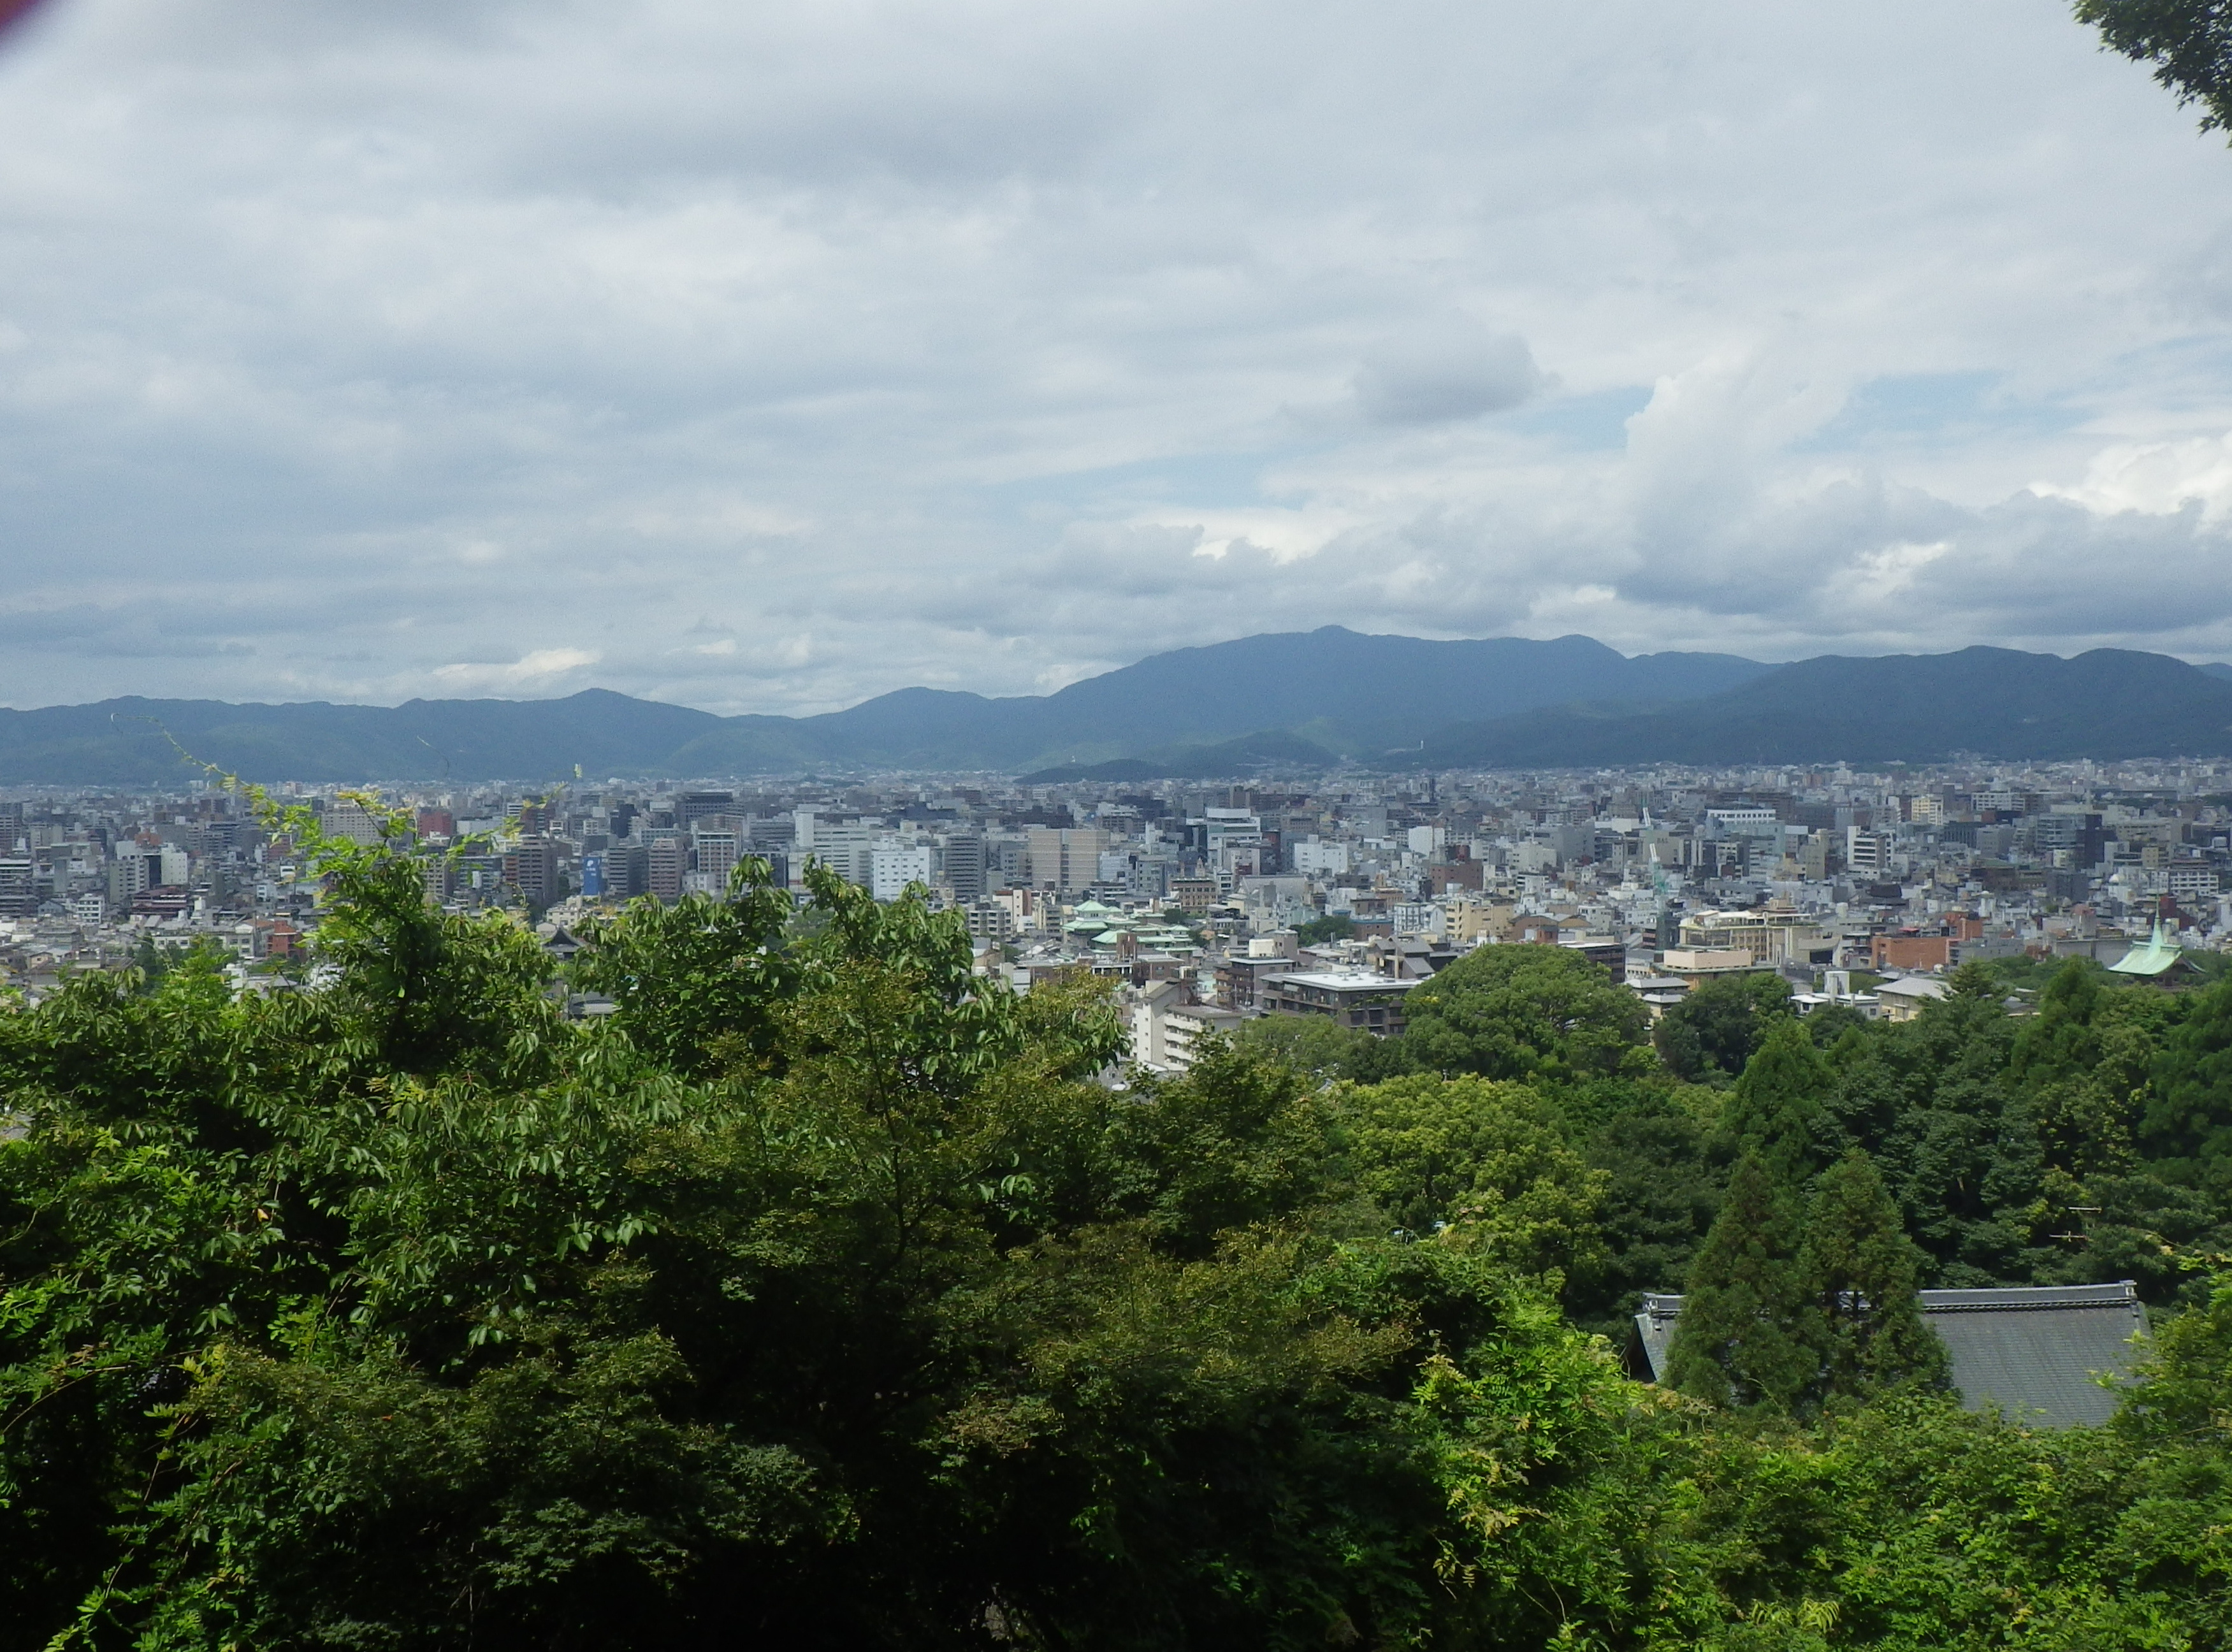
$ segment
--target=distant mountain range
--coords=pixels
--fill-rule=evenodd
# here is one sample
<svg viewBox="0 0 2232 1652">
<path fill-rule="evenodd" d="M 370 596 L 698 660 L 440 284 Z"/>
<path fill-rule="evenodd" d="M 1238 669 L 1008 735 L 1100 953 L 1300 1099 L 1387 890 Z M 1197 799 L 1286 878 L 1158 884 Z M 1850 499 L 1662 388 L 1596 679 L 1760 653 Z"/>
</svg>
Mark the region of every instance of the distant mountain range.
<svg viewBox="0 0 2232 1652">
<path fill-rule="evenodd" d="M 836 713 L 801 718 L 711 714 L 596 690 L 548 701 L 413 701 L 395 708 L 127 699 L 0 714 L 0 784 L 137 784 L 180 776 L 180 751 L 254 779 L 306 781 L 543 779 L 589 775 L 700 777 L 843 769 L 995 770 L 1044 778 L 1210 777 L 1353 761 L 1374 768 L 1601 765 L 1654 761 L 1927 761 L 1963 752 L 2015 758 L 2232 754 L 2232 666 L 2196 667 L 2164 656 L 2104 649 L 2073 659 L 1982 647 L 1939 656 L 1814 658 L 1780 667 L 1723 654 L 1664 653 L 1629 658 L 1585 637 L 1441 642 L 1360 634 L 1336 626 L 1166 652 L 1042 696 L 999 698 L 928 689 L 900 690 Z"/>
<path fill-rule="evenodd" d="M 2096 649 L 2072 659 L 1980 646 L 1942 655 L 1859 658 L 1826 656 L 1781 666 L 1719 693 L 1658 709 L 1581 703 L 1441 728 L 1429 735 L 1417 761 L 1437 767 L 1557 767 L 1668 761 L 1697 763 L 1819 761 L 1823 760 L 1936 761 L 1963 755 L 2045 760 L 2232 754 L 2232 668 L 2201 669 L 2164 655 Z"/>
</svg>

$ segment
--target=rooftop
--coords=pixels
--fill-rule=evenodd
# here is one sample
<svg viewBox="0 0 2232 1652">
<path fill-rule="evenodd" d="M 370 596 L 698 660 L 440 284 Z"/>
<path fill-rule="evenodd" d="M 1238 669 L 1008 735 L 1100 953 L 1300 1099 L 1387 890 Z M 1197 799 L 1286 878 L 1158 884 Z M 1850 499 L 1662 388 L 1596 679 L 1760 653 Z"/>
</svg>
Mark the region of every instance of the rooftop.
<svg viewBox="0 0 2232 1652">
<path fill-rule="evenodd" d="M 1971 1411 L 1996 1407 L 2014 1421 L 2047 1428 L 2098 1424 L 2112 1418 L 2118 1399 L 2112 1384 L 2127 1379 L 2137 1357 L 2133 1339 L 2148 1335 L 2147 1316 L 2132 1281 L 2112 1284 L 1920 1291 L 1917 1295 L 1922 1313 L 1949 1351 L 1953 1385 Z M 1646 1294 L 1636 1319 L 1640 1344 L 1654 1381 L 1661 1378 L 1684 1299 L 1680 1295 Z"/>
<path fill-rule="evenodd" d="M 1268 977 L 1271 981 L 1329 990 L 1353 991 L 1362 988 L 1405 992 L 1421 983 L 1416 979 L 1398 979 L 1365 970 L 1282 971 Z"/>
</svg>

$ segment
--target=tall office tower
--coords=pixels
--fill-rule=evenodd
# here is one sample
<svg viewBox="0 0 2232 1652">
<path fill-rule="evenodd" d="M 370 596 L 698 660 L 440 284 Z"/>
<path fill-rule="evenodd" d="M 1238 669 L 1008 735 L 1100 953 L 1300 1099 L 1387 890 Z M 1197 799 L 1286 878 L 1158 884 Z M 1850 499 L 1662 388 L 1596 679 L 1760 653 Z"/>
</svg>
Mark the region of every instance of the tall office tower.
<svg viewBox="0 0 2232 1652">
<path fill-rule="evenodd" d="M 1051 889 L 1066 897 L 1083 893 L 1099 876 L 1099 857 L 1108 847 L 1113 836 L 1104 829 L 1033 827 L 1028 832 L 1032 884 L 1038 889 Z"/>
<path fill-rule="evenodd" d="M 559 897 L 559 861 L 556 844 L 546 837 L 523 837 L 504 856 L 505 881 L 516 888 L 524 900 L 532 907 L 548 906 Z"/>
<path fill-rule="evenodd" d="M 378 820 L 366 807 L 355 802 L 336 801 L 323 811 L 320 824 L 327 836 L 360 845 L 373 845 L 382 840 Z"/>
<path fill-rule="evenodd" d="M 121 847 L 110 870 L 110 905 L 121 907 L 136 896 L 161 883 L 161 856 L 159 851 L 151 852 L 134 843 Z"/>
<path fill-rule="evenodd" d="M 762 853 L 787 847 L 795 843 L 796 832 L 795 817 L 790 814 L 750 817 L 749 823 L 749 833 L 752 851 Z"/>
<path fill-rule="evenodd" d="M 945 837 L 942 843 L 942 873 L 944 882 L 951 887 L 957 901 L 965 905 L 980 898 L 986 891 L 985 866 L 985 845 L 983 839 L 973 832 L 955 832 Z"/>
<path fill-rule="evenodd" d="M 615 844 L 604 852 L 606 890 L 607 897 L 621 900 L 632 899 L 649 892 L 649 857 L 646 846 L 636 844 Z"/>
<path fill-rule="evenodd" d="M 30 858 L 0 858 L 0 916 L 29 917 L 36 914 L 39 905 L 36 863 Z"/>
<path fill-rule="evenodd" d="M 814 857 L 849 882 L 866 887 L 871 882 L 877 828 L 868 823 L 815 821 L 812 842 Z"/>
<path fill-rule="evenodd" d="M 685 828 L 699 819 L 706 816 L 727 813 L 734 801 L 734 793 L 705 791 L 681 793 L 676 806 L 676 824 Z"/>
<path fill-rule="evenodd" d="M 1854 827 L 1846 831 L 1846 856 L 1847 869 L 1856 878 L 1876 878 L 1885 870 L 1889 858 L 1890 842 L 1886 837 Z"/>
<path fill-rule="evenodd" d="M 696 869 L 705 879 L 709 889 L 725 890 L 731 872 L 738 858 L 738 839 L 736 832 L 727 830 L 701 830 L 695 833 Z"/>
<path fill-rule="evenodd" d="M 670 904 L 679 899 L 683 892 L 688 858 L 686 843 L 678 835 L 664 835 L 654 839 L 647 846 L 646 862 L 647 893 Z"/>
</svg>

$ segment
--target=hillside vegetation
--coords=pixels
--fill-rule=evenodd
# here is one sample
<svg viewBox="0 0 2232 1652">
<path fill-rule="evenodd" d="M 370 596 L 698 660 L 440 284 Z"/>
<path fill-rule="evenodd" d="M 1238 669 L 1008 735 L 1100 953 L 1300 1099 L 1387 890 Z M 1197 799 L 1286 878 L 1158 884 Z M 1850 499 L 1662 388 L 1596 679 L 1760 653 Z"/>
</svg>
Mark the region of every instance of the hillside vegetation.
<svg viewBox="0 0 2232 1652">
<path fill-rule="evenodd" d="M 0 1647 L 271 1648 L 2207 1648 L 2232 1634 L 2232 1287 L 2215 1284 L 2232 1164 L 2232 988 L 2170 996 L 2057 975 L 2037 1017 L 2013 1021 L 1983 975 L 1908 1027 L 1795 1021 L 1772 994 L 1695 1007 L 1651 1044 L 1629 999 L 1555 948 L 1489 948 L 1419 989 L 1399 1047 L 1269 1027 L 1175 1079 L 1095 1082 L 1122 1045 L 1115 1016 L 1088 982 L 1016 997 L 974 978 L 959 922 L 817 878 L 809 923 L 747 872 L 732 900 L 631 908 L 571 968 L 618 1013 L 568 1022 L 542 948 L 511 921 L 431 912 L 407 854 L 328 843 L 331 897 L 315 988 L 237 1000 L 205 957 L 147 976 L 93 977 L 0 1024 L 0 1080 L 23 1131 L 0 1152 Z M 1850 1308 L 1887 1281 L 2125 1277 L 2157 1301 L 2157 1355 L 2111 1426 L 2046 1433 L 1962 1411 L 1913 1324 Z M 1684 1331 L 1679 1390 L 1632 1382 L 1607 1340 L 1633 1287 L 1770 1304 Z M 2060 1238 L 2077 1205 L 2102 1207 L 2082 1245 Z"/>
</svg>

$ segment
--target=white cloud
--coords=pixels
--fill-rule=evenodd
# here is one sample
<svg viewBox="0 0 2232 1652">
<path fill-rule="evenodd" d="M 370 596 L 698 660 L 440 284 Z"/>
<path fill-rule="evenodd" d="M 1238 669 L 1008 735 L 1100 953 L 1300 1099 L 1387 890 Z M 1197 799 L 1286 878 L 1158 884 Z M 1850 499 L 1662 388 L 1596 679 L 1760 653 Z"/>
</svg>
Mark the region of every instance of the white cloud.
<svg viewBox="0 0 2232 1652">
<path fill-rule="evenodd" d="M 817 710 L 910 683 L 1027 693 L 1159 648 L 1324 622 L 1443 635 L 1586 630 L 1619 645 L 1795 653 L 1999 642 L 2232 653 L 2231 155 L 2057 9 L 2008 0 L 1837 9 L 1613 0 L 1582 10 L 1462 0 L 879 3 L 653 0 L 626 9 L 484 0 L 309 8 L 285 0 L 56 0 L 0 54 L 0 699 L 21 704 L 131 692 L 286 697 L 562 692 L 591 682 L 726 709 Z"/>
<path fill-rule="evenodd" d="M 503 664 L 458 663 L 435 667 L 430 674 L 447 689 L 457 690 L 498 688 L 538 688 L 596 664 L 602 656 L 594 651 L 571 648 L 553 648 L 532 651 L 516 661 Z"/>
</svg>

